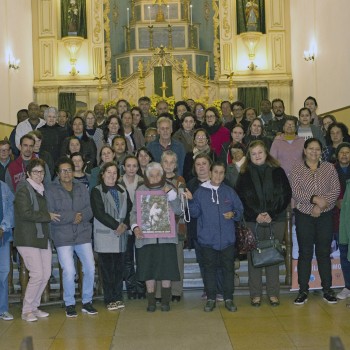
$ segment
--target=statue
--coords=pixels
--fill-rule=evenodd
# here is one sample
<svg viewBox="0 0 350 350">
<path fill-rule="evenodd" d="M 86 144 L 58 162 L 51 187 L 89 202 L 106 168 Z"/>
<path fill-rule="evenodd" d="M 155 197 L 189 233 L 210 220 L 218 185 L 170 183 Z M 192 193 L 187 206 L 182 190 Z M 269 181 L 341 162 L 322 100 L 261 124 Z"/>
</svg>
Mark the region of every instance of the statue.
<svg viewBox="0 0 350 350">
<path fill-rule="evenodd" d="M 245 11 L 246 23 L 247 31 L 257 31 L 257 20 L 259 17 L 259 9 L 258 4 L 255 3 L 255 0 L 251 1 L 246 2 Z"/>
</svg>

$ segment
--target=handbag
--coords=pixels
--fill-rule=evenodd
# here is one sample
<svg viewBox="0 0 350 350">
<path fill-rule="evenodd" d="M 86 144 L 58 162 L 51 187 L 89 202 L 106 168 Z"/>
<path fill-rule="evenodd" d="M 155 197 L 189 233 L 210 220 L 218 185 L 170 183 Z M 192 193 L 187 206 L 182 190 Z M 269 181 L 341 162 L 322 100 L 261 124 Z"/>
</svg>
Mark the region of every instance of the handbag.
<svg viewBox="0 0 350 350">
<path fill-rule="evenodd" d="M 256 248 L 256 239 L 254 234 L 251 229 L 247 226 L 245 221 L 244 218 L 240 222 L 236 223 L 235 227 L 236 241 L 236 246 L 239 254 L 243 255 L 246 254 Z"/>
<path fill-rule="evenodd" d="M 275 265 L 279 264 L 285 261 L 284 252 L 281 244 L 278 239 L 275 239 L 273 233 L 271 224 L 269 225 L 270 229 L 270 238 L 266 240 L 259 240 L 258 233 L 258 225 L 257 223 L 255 232 L 256 236 L 257 245 L 255 249 L 251 251 L 251 255 L 252 263 L 254 267 L 263 267 Z"/>
</svg>

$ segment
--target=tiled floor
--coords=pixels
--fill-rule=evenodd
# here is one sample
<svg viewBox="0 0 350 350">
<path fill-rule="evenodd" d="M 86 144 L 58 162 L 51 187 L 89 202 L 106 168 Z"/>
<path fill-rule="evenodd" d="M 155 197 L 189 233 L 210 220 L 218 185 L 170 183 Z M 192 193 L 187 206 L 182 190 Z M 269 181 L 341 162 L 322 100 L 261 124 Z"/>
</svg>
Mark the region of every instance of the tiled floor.
<svg viewBox="0 0 350 350">
<path fill-rule="evenodd" d="M 130 350 L 166 349 L 223 350 L 229 349 L 242 350 L 290 350 L 324 350 L 329 349 L 330 336 L 340 336 L 346 349 L 350 349 L 350 311 L 344 300 L 335 305 L 327 305 L 319 294 L 310 295 L 308 304 L 296 307 L 292 302 L 296 294 L 285 294 L 281 296 L 281 306 L 272 309 L 265 301 L 259 309 L 250 306 L 248 296 L 238 296 L 234 299 L 238 307 L 238 313 L 230 313 L 224 308 L 223 303 L 218 303 L 216 309 L 211 313 L 203 313 L 204 301 L 200 300 L 201 291 L 186 292 L 183 300 L 177 304 L 172 304 L 172 309 L 168 314 L 159 310 L 152 314 L 145 312 L 146 301 L 138 301 L 126 302 L 126 309 L 120 312 L 108 312 L 101 301 L 94 302 L 100 313 L 94 317 L 81 314 L 75 319 L 67 319 L 62 308 L 58 305 L 44 307 L 43 310 L 50 312 L 50 317 L 34 323 L 27 323 L 20 319 L 20 305 L 12 305 L 10 311 L 15 315 L 15 321 L 0 321 L 0 349 L 19 349 L 22 338 L 26 336 L 33 336 L 35 350 L 47 349 L 54 350 L 86 349 L 103 350 L 107 349 Z"/>
</svg>

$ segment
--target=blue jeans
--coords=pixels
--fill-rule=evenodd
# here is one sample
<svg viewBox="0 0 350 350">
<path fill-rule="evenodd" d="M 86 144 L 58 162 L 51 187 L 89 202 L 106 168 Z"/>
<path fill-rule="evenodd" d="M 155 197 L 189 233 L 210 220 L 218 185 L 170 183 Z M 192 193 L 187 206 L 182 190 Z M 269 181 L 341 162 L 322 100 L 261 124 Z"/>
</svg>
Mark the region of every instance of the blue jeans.
<svg viewBox="0 0 350 350">
<path fill-rule="evenodd" d="M 83 287 L 82 296 L 82 303 L 84 304 L 92 302 L 95 271 L 95 263 L 91 243 L 87 243 L 78 245 L 57 247 L 58 258 L 63 272 L 63 298 L 66 306 L 75 305 L 75 300 L 74 296 L 75 292 L 75 278 L 76 272 L 73 255 L 76 253 L 82 265 L 83 278 L 82 289 Z"/>
<path fill-rule="evenodd" d="M 350 289 L 350 263 L 347 257 L 348 251 L 348 245 L 339 244 L 340 256 L 341 266 L 343 274 L 345 284 L 345 288 Z"/>
<path fill-rule="evenodd" d="M 10 245 L 9 241 L 5 241 L 1 247 L 0 245 L 0 313 L 2 313 L 6 311 L 8 311 L 8 276 L 10 269 Z"/>
</svg>

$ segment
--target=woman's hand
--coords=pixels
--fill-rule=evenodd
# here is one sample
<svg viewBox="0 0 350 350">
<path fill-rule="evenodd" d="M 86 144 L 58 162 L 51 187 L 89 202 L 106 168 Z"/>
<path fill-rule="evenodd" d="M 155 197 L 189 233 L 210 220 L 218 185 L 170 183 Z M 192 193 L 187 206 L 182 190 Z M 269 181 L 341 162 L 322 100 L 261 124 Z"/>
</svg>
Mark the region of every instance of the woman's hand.
<svg viewBox="0 0 350 350">
<path fill-rule="evenodd" d="M 315 196 L 313 199 L 313 203 L 316 205 L 322 210 L 326 209 L 328 206 L 329 205 L 326 199 L 322 197 L 318 196 Z"/>
<path fill-rule="evenodd" d="M 116 234 L 119 235 L 123 234 L 127 229 L 127 226 L 123 223 L 121 223 L 115 231 Z"/>
<path fill-rule="evenodd" d="M 142 239 L 143 237 L 143 235 L 141 229 L 139 227 L 135 227 L 133 231 L 135 235 L 136 239 Z"/>
<path fill-rule="evenodd" d="M 186 188 L 185 187 L 183 194 L 183 196 L 189 200 L 192 200 L 193 198 L 193 196 L 191 192 Z"/>
<path fill-rule="evenodd" d="M 235 213 L 232 211 L 230 211 L 223 214 L 223 215 L 225 219 L 232 219 L 234 217 Z"/>
<path fill-rule="evenodd" d="M 271 223 L 272 219 L 268 213 L 266 212 L 262 213 L 261 213 L 257 216 L 256 221 L 259 223 Z"/>
<path fill-rule="evenodd" d="M 49 212 L 49 213 L 51 220 L 51 221 L 58 222 L 60 221 L 60 216 L 62 215 L 58 214 Z"/>
<path fill-rule="evenodd" d="M 313 217 L 319 217 L 321 214 L 321 208 L 317 205 L 315 205 L 312 210 L 311 215 Z"/>
<path fill-rule="evenodd" d="M 80 224 L 82 220 L 83 216 L 82 218 L 82 213 L 78 212 L 79 213 L 76 213 L 73 223 L 74 224 Z"/>
</svg>

